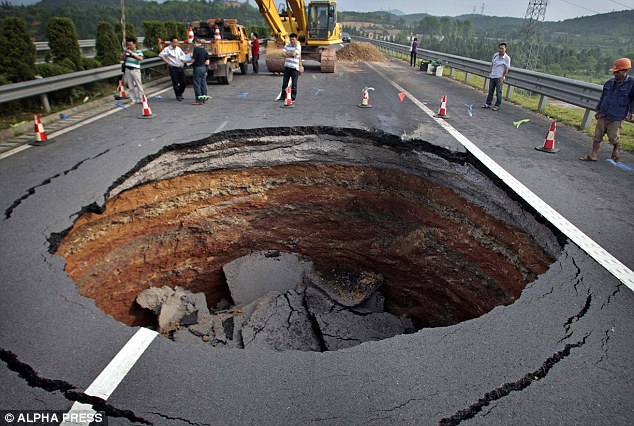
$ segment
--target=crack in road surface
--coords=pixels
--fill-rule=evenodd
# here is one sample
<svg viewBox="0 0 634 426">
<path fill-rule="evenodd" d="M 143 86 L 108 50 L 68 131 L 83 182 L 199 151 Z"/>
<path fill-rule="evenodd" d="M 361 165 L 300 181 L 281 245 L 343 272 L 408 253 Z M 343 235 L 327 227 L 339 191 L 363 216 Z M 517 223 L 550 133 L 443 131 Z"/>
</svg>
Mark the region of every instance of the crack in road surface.
<svg viewBox="0 0 634 426">
<path fill-rule="evenodd" d="M 454 426 L 459 424 L 463 421 L 473 418 L 492 402 L 508 396 L 511 392 L 524 390 L 533 383 L 546 377 L 550 370 L 558 363 L 570 355 L 572 349 L 582 347 L 591 333 L 588 333 L 580 340 L 575 343 L 567 344 L 562 350 L 557 352 L 545 360 L 543 364 L 535 371 L 527 374 L 520 379 L 514 382 L 509 382 L 494 390 L 487 393 L 474 404 L 467 408 L 459 411 L 450 417 L 441 419 L 438 426 Z"/>
<path fill-rule="evenodd" d="M 5 211 L 5 219 L 3 220 L 8 220 L 11 216 L 13 212 L 20 204 L 31 196 L 35 194 L 37 188 L 40 188 L 49 184 L 55 179 L 68 174 L 73 171 L 77 170 L 81 165 L 87 161 L 93 160 L 109 152 L 111 150 L 108 149 L 92 157 L 83 160 L 79 162 L 69 169 L 62 172 L 58 173 L 51 177 L 46 179 L 39 184 L 35 186 L 28 189 L 24 195 L 13 202 Z"/>
<path fill-rule="evenodd" d="M 32 367 L 25 363 L 21 362 L 15 354 L 4 349 L 0 349 L 0 360 L 4 361 L 9 369 L 17 373 L 19 377 L 23 378 L 30 387 L 42 389 L 50 393 L 59 391 L 68 401 L 81 403 L 91 405 L 95 411 L 105 412 L 107 416 L 125 418 L 133 422 L 152 425 L 152 423 L 142 418 L 135 415 L 132 411 L 119 409 L 109 404 L 103 399 L 77 391 L 75 387 L 69 383 L 64 381 L 40 377 Z"/>
</svg>

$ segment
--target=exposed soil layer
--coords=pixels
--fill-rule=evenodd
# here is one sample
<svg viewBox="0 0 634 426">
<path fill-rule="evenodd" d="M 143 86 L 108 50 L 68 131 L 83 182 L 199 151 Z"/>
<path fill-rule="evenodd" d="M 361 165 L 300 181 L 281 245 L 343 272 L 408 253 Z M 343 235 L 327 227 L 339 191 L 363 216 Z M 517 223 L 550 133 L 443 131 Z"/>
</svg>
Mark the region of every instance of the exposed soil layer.
<svg viewBox="0 0 634 426">
<path fill-rule="evenodd" d="M 66 270 L 75 282 L 81 294 L 94 299 L 102 310 L 128 325 L 146 325 L 154 321 L 133 302 L 139 293 L 148 287 L 181 286 L 194 292 L 204 292 L 210 307 L 230 296 L 221 266 L 258 249 L 297 253 L 322 270 L 338 267 L 375 272 L 384 276 L 385 311 L 410 318 L 417 328 L 449 325 L 482 315 L 498 305 L 513 303 L 526 285 L 548 269 L 556 242 L 555 237 L 467 162 L 455 162 L 455 155 L 447 152 L 445 157 L 426 152 L 427 143 L 400 140 L 357 131 L 354 135 L 324 134 L 323 129 L 315 135 L 293 134 L 265 136 L 260 129 L 257 136 L 217 136 L 197 143 L 171 147 L 139 164 L 138 168 L 115 184 L 101 213 L 83 213 L 58 246 L 57 252 L 67 260 Z"/>
</svg>

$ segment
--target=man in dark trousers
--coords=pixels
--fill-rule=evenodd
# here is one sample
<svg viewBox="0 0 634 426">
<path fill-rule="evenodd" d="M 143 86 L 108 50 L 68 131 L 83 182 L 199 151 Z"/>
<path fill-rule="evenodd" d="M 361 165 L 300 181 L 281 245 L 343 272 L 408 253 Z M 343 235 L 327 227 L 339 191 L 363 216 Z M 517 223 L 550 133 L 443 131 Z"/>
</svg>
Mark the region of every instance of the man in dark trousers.
<svg viewBox="0 0 634 426">
<path fill-rule="evenodd" d="M 200 39 L 194 38 L 193 42 L 194 48 L 192 54 L 192 61 L 193 59 L 192 68 L 193 74 L 192 78 L 196 100 L 191 105 L 203 105 L 207 98 L 207 74 L 209 61 L 207 51 L 201 44 Z"/>
<path fill-rule="evenodd" d="M 165 62 L 166 62 L 169 68 L 169 72 L 173 87 L 174 92 L 178 101 L 182 101 L 184 92 L 186 87 L 186 79 L 184 71 L 184 65 L 183 61 L 184 53 L 178 45 L 178 37 L 173 35 L 170 39 L 170 44 L 160 52 L 159 57 Z"/>
<path fill-rule="evenodd" d="M 285 96 L 284 95 L 290 79 L 291 83 L 291 98 L 293 102 L 296 100 L 298 79 L 300 73 L 301 53 L 301 46 L 297 39 L 297 34 L 291 33 L 289 36 L 290 42 L 284 46 L 283 53 L 286 58 L 284 65 L 284 68 L 282 90 L 277 100 L 284 100 Z"/>
<path fill-rule="evenodd" d="M 251 48 L 252 46 L 252 59 L 253 73 L 256 74 L 259 72 L 259 53 L 260 45 L 259 40 L 257 36 L 257 33 L 253 32 L 252 35 Z"/>
</svg>

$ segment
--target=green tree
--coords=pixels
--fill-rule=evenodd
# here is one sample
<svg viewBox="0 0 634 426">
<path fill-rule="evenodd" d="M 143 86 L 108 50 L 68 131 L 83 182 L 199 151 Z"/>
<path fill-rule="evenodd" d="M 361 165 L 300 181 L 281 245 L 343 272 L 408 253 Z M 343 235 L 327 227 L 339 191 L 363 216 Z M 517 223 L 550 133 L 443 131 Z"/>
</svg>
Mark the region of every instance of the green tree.
<svg viewBox="0 0 634 426">
<path fill-rule="evenodd" d="M 137 37 L 134 28 L 133 24 L 129 22 L 125 22 L 125 39 L 132 39 L 136 40 Z M 124 45 L 122 42 L 122 26 L 120 22 L 115 25 L 115 33 L 117 40 L 118 45 L 123 49 Z"/>
<path fill-rule="evenodd" d="M 34 79 L 33 71 L 35 62 L 35 47 L 32 41 L 24 19 L 11 17 L 4 19 L 2 29 L 2 37 L 7 41 L 3 42 L 4 50 L 0 63 L 0 73 L 13 82 L 18 82 Z"/>
<path fill-rule="evenodd" d="M 78 71 L 82 69 L 81 62 L 81 53 L 78 41 L 76 28 L 72 20 L 69 18 L 54 17 L 49 19 L 47 29 L 47 34 L 50 48 L 50 52 L 53 62 L 57 63 L 61 62 L 65 59 L 69 59 L 74 65 L 74 70 Z"/>
<path fill-rule="evenodd" d="M 158 39 L 164 39 L 165 35 L 165 27 L 162 21 L 143 21 L 142 27 L 145 37 L 142 45 L 149 49 L 154 51 L 158 51 Z"/>
<path fill-rule="evenodd" d="M 102 66 L 112 65 L 118 63 L 121 58 L 121 49 L 117 42 L 117 40 L 112 25 L 106 22 L 99 22 L 96 39 L 96 52 L 95 59 L 99 61 Z"/>
</svg>

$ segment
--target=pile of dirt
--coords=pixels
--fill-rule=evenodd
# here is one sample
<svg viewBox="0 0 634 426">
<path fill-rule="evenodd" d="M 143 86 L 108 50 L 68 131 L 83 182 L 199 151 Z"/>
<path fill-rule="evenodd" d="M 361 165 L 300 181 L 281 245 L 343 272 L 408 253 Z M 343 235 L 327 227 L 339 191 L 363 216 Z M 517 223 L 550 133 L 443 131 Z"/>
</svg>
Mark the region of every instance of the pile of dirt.
<svg viewBox="0 0 634 426">
<path fill-rule="evenodd" d="M 337 52 L 337 59 L 344 61 L 356 61 L 379 62 L 384 62 L 388 60 L 385 57 L 379 50 L 379 49 L 370 43 L 366 42 L 355 42 L 347 45 Z"/>
</svg>

